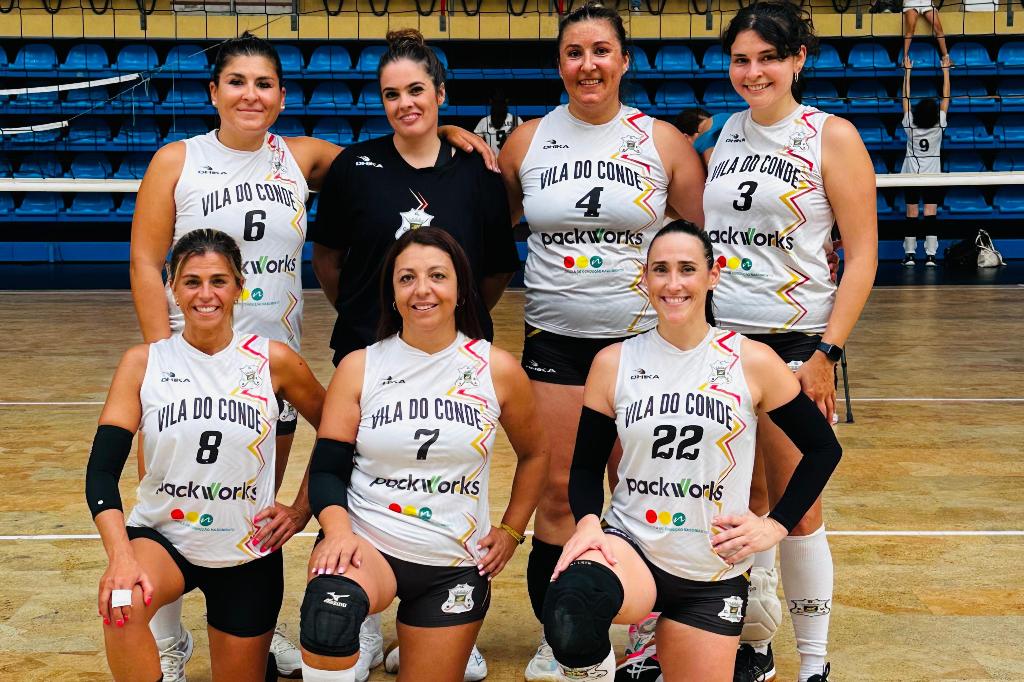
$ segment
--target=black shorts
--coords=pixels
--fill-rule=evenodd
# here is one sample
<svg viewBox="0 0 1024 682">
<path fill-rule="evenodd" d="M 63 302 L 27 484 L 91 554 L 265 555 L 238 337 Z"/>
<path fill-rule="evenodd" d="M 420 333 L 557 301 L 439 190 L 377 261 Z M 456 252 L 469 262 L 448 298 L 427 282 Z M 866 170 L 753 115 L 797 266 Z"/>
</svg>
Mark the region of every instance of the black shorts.
<svg viewBox="0 0 1024 682">
<path fill-rule="evenodd" d="M 278 418 L 276 436 L 282 436 L 291 435 L 295 433 L 297 429 L 297 413 L 294 407 L 286 401 L 281 401 L 279 420 Z"/>
<path fill-rule="evenodd" d="M 925 187 L 908 187 L 904 189 L 904 196 L 906 204 L 916 206 L 923 201 L 927 205 L 931 204 L 936 205 L 942 203 L 943 193 L 942 188 L 937 186 L 929 186 Z"/>
<path fill-rule="evenodd" d="M 749 579 L 745 573 L 726 580 L 711 582 L 689 580 L 668 573 L 651 562 L 629 534 L 617 528 L 606 526 L 604 532 L 621 538 L 630 544 L 644 561 L 651 573 L 656 587 L 656 601 L 652 610 L 671 620 L 702 630 L 726 636 L 740 636 L 747 602 Z"/>
<path fill-rule="evenodd" d="M 583 386 L 585 382 L 594 358 L 599 351 L 608 346 L 631 337 L 603 338 L 578 338 L 561 335 L 538 329 L 526 323 L 524 345 L 522 359 L 522 365 L 530 379 L 542 382 L 564 385 Z"/>
<path fill-rule="evenodd" d="M 809 359 L 814 353 L 818 344 L 821 340 L 821 334 L 809 334 L 801 332 L 785 332 L 774 334 L 751 334 L 745 335 L 750 339 L 763 343 L 768 346 L 794 370 Z"/>
<path fill-rule="evenodd" d="M 239 637 L 254 637 L 266 634 L 275 628 L 283 601 L 284 579 L 282 551 L 278 550 L 264 557 L 236 566 L 217 568 L 198 566 L 189 562 L 172 544 L 169 540 L 152 528 L 127 526 L 128 539 L 145 538 L 158 543 L 167 551 L 184 577 L 184 594 L 198 588 L 203 592 L 206 600 L 208 624 L 220 631 Z"/>
</svg>

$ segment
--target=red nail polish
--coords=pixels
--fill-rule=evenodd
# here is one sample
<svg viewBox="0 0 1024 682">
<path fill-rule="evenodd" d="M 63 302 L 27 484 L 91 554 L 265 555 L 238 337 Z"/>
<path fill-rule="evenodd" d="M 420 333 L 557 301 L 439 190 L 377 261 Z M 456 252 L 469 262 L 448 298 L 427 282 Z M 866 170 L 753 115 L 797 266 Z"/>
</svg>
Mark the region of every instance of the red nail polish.
<svg viewBox="0 0 1024 682">
<path fill-rule="evenodd" d="M 124 621 L 122 619 L 118 619 L 116 622 L 116 624 L 118 627 L 122 627 L 124 625 Z"/>
<path fill-rule="evenodd" d="M 103 621 L 105 625 L 109 625 L 110 623 L 110 622 L 109 618 L 105 617 L 104 616 Z"/>
<path fill-rule="evenodd" d="M 147 597 L 145 600 L 145 605 L 150 605 L 152 601 L 152 597 Z"/>
</svg>

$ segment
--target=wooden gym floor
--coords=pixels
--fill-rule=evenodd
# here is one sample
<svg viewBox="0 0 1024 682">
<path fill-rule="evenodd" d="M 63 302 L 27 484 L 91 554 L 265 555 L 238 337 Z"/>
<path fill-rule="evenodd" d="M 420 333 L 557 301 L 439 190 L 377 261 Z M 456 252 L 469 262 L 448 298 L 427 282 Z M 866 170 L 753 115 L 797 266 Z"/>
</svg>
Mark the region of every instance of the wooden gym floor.
<svg viewBox="0 0 1024 682">
<path fill-rule="evenodd" d="M 848 348 L 856 423 L 837 427 L 846 455 L 826 495 L 826 516 L 837 573 L 830 653 L 834 680 L 1024 680 L 1024 357 L 1022 287 L 918 287 L 877 288 Z M 128 292 L 0 292 L 0 426 L 0 680 L 109 680 L 96 610 L 96 586 L 106 561 L 83 499 L 84 469 L 99 410 L 121 352 L 139 338 Z M 518 682 L 540 634 L 526 596 L 524 577 L 527 544 L 497 580 L 495 599 L 479 640 L 493 682 Z M 319 292 L 307 292 L 304 354 L 325 385 L 331 374 L 327 341 L 334 316 Z M 288 587 L 281 620 L 295 639 L 305 564 L 313 539 L 296 536 L 285 549 Z M 186 671 L 191 682 L 210 680 L 203 605 L 198 592 L 186 597 L 185 620 L 196 636 L 196 651 Z M 521 352 L 523 293 L 509 292 L 496 310 L 499 346 Z M 492 499 L 495 520 L 506 502 L 514 458 L 503 438 L 493 466 Z M 292 499 L 312 443 L 312 429 L 301 424 L 281 499 Z M 795 680 L 797 662 L 788 620 L 774 646 L 781 680 Z M 133 500 L 132 465 L 121 481 L 126 504 Z M 393 608 L 385 617 L 385 639 L 393 634 Z M 378 668 L 370 680 L 395 679 Z"/>
</svg>

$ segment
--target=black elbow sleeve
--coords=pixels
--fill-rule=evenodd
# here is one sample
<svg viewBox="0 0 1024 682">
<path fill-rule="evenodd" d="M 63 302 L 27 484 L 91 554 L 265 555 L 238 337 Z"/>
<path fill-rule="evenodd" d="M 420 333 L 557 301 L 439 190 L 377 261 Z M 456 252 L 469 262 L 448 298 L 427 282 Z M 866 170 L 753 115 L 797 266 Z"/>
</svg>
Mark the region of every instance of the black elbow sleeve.
<svg viewBox="0 0 1024 682">
<path fill-rule="evenodd" d="M 328 506 L 339 506 L 347 509 L 347 492 L 354 466 L 355 449 L 353 444 L 326 438 L 318 438 L 312 454 L 309 469 L 308 495 L 311 509 L 314 515 L 319 518 L 320 513 Z"/>
<path fill-rule="evenodd" d="M 801 452 L 802 456 L 782 496 L 768 515 L 791 531 L 800 521 L 820 495 L 841 458 L 842 452 L 841 447 L 830 424 L 807 395 L 800 392 L 792 401 L 768 413 L 773 422 L 785 433 Z"/>
<path fill-rule="evenodd" d="M 85 488 L 86 500 L 93 518 L 100 513 L 109 509 L 117 509 L 123 511 L 118 485 L 119 479 L 130 452 L 134 434 L 123 427 L 100 424 L 97 429 L 87 466 Z"/>
<path fill-rule="evenodd" d="M 571 466 L 568 492 L 569 502 L 574 518 L 577 522 L 589 514 L 601 515 L 603 508 L 604 494 L 604 472 L 617 437 L 616 423 L 613 418 L 584 406 L 582 411 L 578 428 L 573 460 Z"/>
</svg>

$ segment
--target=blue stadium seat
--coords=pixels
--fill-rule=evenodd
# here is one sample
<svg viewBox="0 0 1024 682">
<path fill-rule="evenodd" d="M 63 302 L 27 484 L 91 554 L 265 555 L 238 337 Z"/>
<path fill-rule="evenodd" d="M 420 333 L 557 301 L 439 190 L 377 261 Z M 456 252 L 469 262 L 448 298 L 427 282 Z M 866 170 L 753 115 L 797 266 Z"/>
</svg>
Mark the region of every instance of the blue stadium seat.
<svg viewBox="0 0 1024 682">
<path fill-rule="evenodd" d="M 6 50 L 0 45 L 0 72 L 6 71 L 9 65 L 8 60 L 8 56 Z"/>
<path fill-rule="evenodd" d="M 194 117 L 176 117 L 170 124 L 170 128 L 165 136 L 163 137 L 162 144 L 166 144 L 177 141 L 186 139 L 200 135 L 206 134 L 210 128 L 202 119 Z"/>
<path fill-rule="evenodd" d="M 60 72 L 65 73 L 74 73 L 83 74 L 108 71 L 111 69 L 109 58 L 104 49 L 99 44 L 85 43 L 75 45 L 70 49 L 64 63 L 60 65 Z"/>
<path fill-rule="evenodd" d="M 664 73 L 693 73 L 699 70 L 694 54 L 689 47 L 681 45 L 666 45 L 660 49 L 655 58 L 655 70 Z"/>
<path fill-rule="evenodd" d="M 888 174 L 890 171 L 883 156 L 879 154 L 871 154 L 870 156 L 874 170 L 876 174 Z"/>
<path fill-rule="evenodd" d="M 100 219 L 109 217 L 114 211 L 114 202 L 112 196 L 105 192 L 80 192 L 75 195 L 70 207 L 66 210 L 66 215 L 72 217 L 91 218 Z"/>
<path fill-rule="evenodd" d="M 951 114 L 946 117 L 948 125 L 946 130 L 944 146 L 951 148 L 976 148 L 993 142 L 993 136 L 979 119 L 971 114 Z"/>
<path fill-rule="evenodd" d="M 318 84 L 311 95 L 306 107 L 307 112 L 314 113 L 320 112 L 332 113 L 337 109 L 349 109 L 353 103 L 352 93 L 344 82 L 325 81 Z"/>
<path fill-rule="evenodd" d="M 630 56 L 630 61 L 629 68 L 631 72 L 638 73 L 648 73 L 654 70 L 649 61 L 648 56 L 644 49 L 638 45 L 634 45 L 629 48 Z"/>
<path fill-rule="evenodd" d="M 363 141 L 392 134 L 393 130 L 385 117 L 372 117 L 365 120 L 359 132 L 358 140 Z"/>
<path fill-rule="evenodd" d="M 628 106 L 633 106 L 643 111 L 651 106 L 651 100 L 642 83 L 625 81 L 620 84 L 620 95 L 622 102 Z"/>
<path fill-rule="evenodd" d="M 58 142 L 61 138 L 62 131 L 59 129 L 51 129 L 18 134 L 10 137 L 10 143 L 15 147 L 35 147 L 39 146 L 51 149 L 58 146 Z"/>
<path fill-rule="evenodd" d="M 305 68 L 306 74 L 330 74 L 337 75 L 352 71 L 352 59 L 348 51 L 340 45 L 325 45 L 316 48 L 312 54 L 308 63 Z"/>
<path fill-rule="evenodd" d="M 15 211 L 15 215 L 20 218 L 36 218 L 49 217 L 56 218 L 63 208 L 63 203 L 60 194 L 51 192 L 28 192 Z"/>
<path fill-rule="evenodd" d="M 124 156 L 118 169 L 113 175 L 113 179 L 142 179 L 152 155 L 140 153 L 131 153 Z"/>
<path fill-rule="evenodd" d="M 160 144 L 160 131 L 154 119 L 146 117 L 138 117 L 133 120 L 126 118 L 112 142 L 119 146 L 126 146 L 132 148 L 154 148 Z"/>
<path fill-rule="evenodd" d="M 0 177 L 7 178 L 13 177 L 13 168 L 9 159 L 5 157 L 0 157 Z M 3 192 L 0 196 L 9 193 Z"/>
<path fill-rule="evenodd" d="M 856 80 L 848 82 L 847 95 L 849 99 L 849 112 L 854 113 L 885 113 L 894 111 L 899 107 L 880 80 L 873 79 L 871 80 Z"/>
<path fill-rule="evenodd" d="M 13 114 L 15 111 L 27 113 L 41 113 L 59 109 L 59 94 L 55 89 L 54 91 L 30 92 L 19 94 L 9 101 L 7 105 L 8 110 Z"/>
<path fill-rule="evenodd" d="M 444 68 L 446 72 L 449 70 L 449 66 L 447 57 L 444 51 L 438 46 L 434 45 L 431 49 L 433 50 L 435 54 L 438 58 L 441 64 Z"/>
<path fill-rule="evenodd" d="M 201 46 L 193 44 L 185 44 L 172 47 L 164 60 L 164 65 L 170 73 L 193 73 L 209 75 L 209 66 L 206 53 Z"/>
<path fill-rule="evenodd" d="M 135 193 L 124 193 L 120 203 L 115 212 L 117 216 L 130 218 L 133 216 L 137 198 Z"/>
<path fill-rule="evenodd" d="M 15 71 L 55 71 L 58 67 L 58 62 L 55 50 L 48 44 L 33 43 L 24 46 L 18 52 L 8 70 Z"/>
<path fill-rule="evenodd" d="M 205 113 L 213 108 L 210 102 L 210 96 L 207 83 L 174 79 L 160 107 L 166 112 L 173 111 L 180 114 L 184 112 Z"/>
<path fill-rule="evenodd" d="M 850 120 L 858 130 L 864 143 L 867 148 L 876 150 L 885 148 L 891 144 L 893 139 L 882 121 L 876 116 L 851 116 Z"/>
<path fill-rule="evenodd" d="M 304 94 L 300 83 L 297 82 L 286 88 L 285 101 L 286 110 L 293 115 L 301 115 L 304 111 L 305 107 Z"/>
<path fill-rule="evenodd" d="M 677 81 L 665 81 L 657 91 L 655 97 L 655 103 L 657 106 L 669 108 L 676 110 L 684 108 L 696 107 L 697 101 L 693 89 L 687 82 Z"/>
<path fill-rule="evenodd" d="M 1020 78 L 1005 78 L 999 80 L 997 87 L 997 93 L 1001 99 L 999 108 L 1003 111 L 1024 111 L 1024 79 Z"/>
<path fill-rule="evenodd" d="M 14 201 L 10 192 L 2 192 L 0 195 L 0 216 L 5 217 L 11 215 L 14 211 Z"/>
<path fill-rule="evenodd" d="M 283 75 L 287 78 L 289 76 L 301 74 L 303 69 L 303 60 L 301 52 L 298 47 L 291 45 L 286 45 L 276 44 L 275 48 L 279 56 L 281 63 Z"/>
<path fill-rule="evenodd" d="M 847 104 L 845 100 L 839 97 L 837 90 L 831 81 L 820 79 L 812 79 L 807 82 L 802 97 L 802 103 L 832 113 L 845 113 L 847 109 Z"/>
<path fill-rule="evenodd" d="M 109 125 L 102 119 L 81 118 L 72 121 L 68 129 L 67 144 L 69 149 L 88 149 L 107 144 L 111 139 L 111 131 Z"/>
<path fill-rule="evenodd" d="M 809 57 L 807 67 L 812 74 L 819 73 L 842 73 L 845 69 L 834 46 L 830 44 L 821 44 L 819 48 L 819 54 L 815 56 Z"/>
<path fill-rule="evenodd" d="M 110 95 L 105 86 L 82 88 L 67 91 L 65 99 L 61 106 L 64 110 L 78 112 L 102 107 Z M 108 113 L 107 111 L 96 113 Z"/>
<path fill-rule="evenodd" d="M 122 91 L 112 105 L 119 107 L 125 112 L 143 111 L 148 112 L 152 111 L 161 104 L 158 92 L 154 81 L 148 81 Z"/>
<path fill-rule="evenodd" d="M 306 136 L 307 133 L 300 119 L 293 117 L 280 117 L 272 127 L 271 131 L 283 137 L 297 137 Z"/>
<path fill-rule="evenodd" d="M 951 87 L 952 107 L 958 110 L 964 110 L 972 112 L 981 112 L 998 111 L 1000 107 L 1000 101 L 990 95 L 983 83 L 975 79 L 966 79 L 958 81 L 954 81 Z"/>
<path fill-rule="evenodd" d="M 851 49 L 847 62 L 847 70 L 860 71 L 890 70 L 895 68 L 893 61 L 883 46 L 877 43 L 866 42 L 855 44 Z"/>
<path fill-rule="evenodd" d="M 314 127 L 312 135 L 317 138 L 325 140 L 341 146 L 346 146 L 354 143 L 355 137 L 351 125 L 347 119 L 340 117 L 324 117 L 317 121 Z"/>
<path fill-rule="evenodd" d="M 704 106 L 714 113 L 726 111 L 738 111 L 746 107 L 744 100 L 735 91 L 732 85 L 729 81 L 716 81 L 708 83 L 702 98 Z"/>
<path fill-rule="evenodd" d="M 894 213 L 894 210 L 885 196 L 880 190 L 876 195 L 876 212 L 878 216 L 885 216 Z"/>
<path fill-rule="evenodd" d="M 997 172 L 1024 171 L 1024 153 L 1003 150 L 998 152 L 993 163 L 992 170 Z"/>
<path fill-rule="evenodd" d="M 979 153 L 975 151 L 952 151 L 947 157 L 942 164 L 943 172 L 984 172 L 988 170 Z"/>
<path fill-rule="evenodd" d="M 997 62 L 999 73 L 1024 73 L 1024 42 L 1020 41 L 1010 41 L 1003 44 L 1000 48 L 997 57 Z"/>
<path fill-rule="evenodd" d="M 1024 214 L 1024 187 L 1018 185 L 1016 186 L 1003 186 L 998 189 L 993 200 L 993 204 L 996 210 L 1001 214 Z"/>
<path fill-rule="evenodd" d="M 996 142 L 1009 146 L 1021 146 L 1024 142 L 1024 115 L 1018 114 L 1002 114 L 997 118 L 993 131 L 993 135 Z"/>
<path fill-rule="evenodd" d="M 370 81 L 365 84 L 361 90 L 355 103 L 362 107 L 377 109 L 383 109 L 383 104 L 378 82 L 376 81 Z"/>
<path fill-rule="evenodd" d="M 357 61 L 356 70 L 362 73 L 376 73 L 380 59 L 386 50 L 386 46 L 380 45 L 373 45 L 363 49 L 359 56 Z"/>
<path fill-rule="evenodd" d="M 951 59 L 958 69 L 965 69 L 972 75 L 992 74 L 996 72 L 996 66 L 985 47 L 975 42 L 960 42 L 950 48 L 949 53 Z"/>
<path fill-rule="evenodd" d="M 126 46 L 119 51 L 115 64 L 116 70 L 125 73 L 132 73 L 152 70 L 159 66 L 159 60 L 156 51 L 152 46 L 140 44 Z"/>
<path fill-rule="evenodd" d="M 910 47 L 909 54 L 914 71 L 920 72 L 924 70 L 931 70 L 938 69 L 940 65 L 940 59 L 939 54 L 935 46 L 930 43 L 922 41 L 914 41 Z"/>
<path fill-rule="evenodd" d="M 112 167 L 109 158 L 104 153 L 84 153 L 76 156 L 72 162 L 67 176 L 78 179 L 107 179 L 111 177 L 112 171 Z"/>
<path fill-rule="evenodd" d="M 702 58 L 702 70 L 713 72 L 727 72 L 729 65 L 729 56 L 724 53 L 720 45 L 714 44 L 707 49 Z"/>
<path fill-rule="evenodd" d="M 981 190 L 975 187 L 951 187 L 946 193 L 943 203 L 943 209 L 947 212 L 954 214 L 987 214 L 992 213 L 993 209 L 986 201 Z"/>
</svg>

